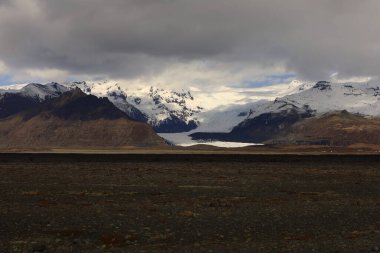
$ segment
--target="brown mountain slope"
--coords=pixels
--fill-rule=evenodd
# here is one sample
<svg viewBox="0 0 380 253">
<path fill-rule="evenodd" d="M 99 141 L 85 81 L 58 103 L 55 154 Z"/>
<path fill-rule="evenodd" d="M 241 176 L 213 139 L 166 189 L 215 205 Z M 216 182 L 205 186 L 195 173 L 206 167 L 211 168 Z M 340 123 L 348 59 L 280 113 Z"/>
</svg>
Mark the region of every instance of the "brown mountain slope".
<svg viewBox="0 0 380 253">
<path fill-rule="evenodd" d="M 267 143 L 277 143 L 300 144 L 317 144 L 328 145 L 345 146 L 357 143 L 380 144 L 380 119 L 367 117 L 361 115 L 351 114 L 345 111 L 340 112 L 330 113 L 318 117 L 308 118 L 296 123 L 288 130 L 277 135 L 271 140 L 267 141 Z"/>
<path fill-rule="evenodd" d="M 120 148 L 128 146 L 150 146 L 165 145 L 164 140 L 157 135 L 149 125 L 131 120 L 122 112 L 106 99 L 100 99 L 93 96 L 88 96 L 78 90 L 65 93 L 61 97 L 47 101 L 19 114 L 0 120 L 0 148 L 84 148 Z"/>
</svg>

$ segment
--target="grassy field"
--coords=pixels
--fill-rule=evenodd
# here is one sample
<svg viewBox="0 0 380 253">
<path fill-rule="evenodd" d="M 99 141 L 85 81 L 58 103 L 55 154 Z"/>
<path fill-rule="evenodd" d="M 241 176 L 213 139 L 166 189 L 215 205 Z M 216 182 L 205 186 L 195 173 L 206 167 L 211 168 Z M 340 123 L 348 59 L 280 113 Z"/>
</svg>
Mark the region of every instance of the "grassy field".
<svg viewBox="0 0 380 253">
<path fill-rule="evenodd" d="M 66 154 L 0 154 L 0 252 L 275 252 L 279 253 L 308 252 L 370 252 L 380 246 L 380 156 L 372 155 L 302 155 L 199 154 L 136 154 L 132 155 Z"/>
</svg>

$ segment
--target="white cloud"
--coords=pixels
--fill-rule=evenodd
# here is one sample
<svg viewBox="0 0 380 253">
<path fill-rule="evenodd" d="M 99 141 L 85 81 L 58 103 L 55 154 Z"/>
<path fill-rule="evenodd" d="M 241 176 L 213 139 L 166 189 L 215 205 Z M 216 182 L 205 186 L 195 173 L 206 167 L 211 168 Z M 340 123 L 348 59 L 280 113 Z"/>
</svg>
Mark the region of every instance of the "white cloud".
<svg viewBox="0 0 380 253">
<path fill-rule="evenodd" d="M 344 78 L 340 77 L 338 72 L 332 73 L 330 81 L 336 83 L 345 83 L 354 82 L 361 83 L 368 82 L 375 78 L 376 77 L 366 76 L 356 76 L 348 78 Z"/>
<path fill-rule="evenodd" d="M 26 70 L 26 74 L 32 79 L 40 79 L 51 80 L 62 81 L 66 79 L 68 75 L 68 72 L 64 70 L 54 69 L 28 69 L 30 70 Z"/>
<path fill-rule="evenodd" d="M 277 74 L 276 68 L 285 68 L 303 78 L 315 80 L 328 78 L 334 72 L 339 72 L 339 79 L 349 79 L 356 76 L 379 76 L 380 36 L 379 20 L 380 1 L 376 0 L 286 0 L 237 0 L 233 1 L 217 0 L 149 0 L 145 1 L 133 0 L 67 0 L 63 1 L 41 0 L 0 0 L 0 60 L 6 64 L 16 79 L 21 79 L 20 75 L 27 70 L 54 69 L 66 71 L 70 77 L 79 76 L 122 78 L 126 79 L 135 78 L 152 80 L 151 73 L 158 73 L 158 79 L 165 75 L 181 78 L 180 70 L 194 75 L 193 81 L 208 86 L 210 79 L 212 84 L 232 86 L 235 82 L 251 75 L 255 78 L 261 72 L 263 76 L 272 71 Z"/>
<path fill-rule="evenodd" d="M 177 62 L 170 65 L 162 71 L 148 75 L 140 76 L 136 78 L 122 80 L 122 83 L 129 83 L 138 86 L 144 86 L 148 85 L 164 87 L 169 87 L 186 88 L 193 87 L 193 89 L 199 89 L 212 91 L 216 87 L 226 86 L 231 87 L 240 87 L 247 81 L 259 81 L 264 77 L 274 75 L 286 75 L 288 73 L 285 67 L 280 65 L 268 66 L 263 67 L 262 65 L 233 62 L 228 63 L 215 61 L 193 61 L 185 63 Z"/>
<path fill-rule="evenodd" d="M 251 64 L 243 64 L 235 62 L 228 63 L 213 61 L 192 61 L 188 63 L 179 62 L 172 64 L 160 72 L 129 79 L 114 79 L 108 81 L 117 83 L 126 87 L 131 87 L 133 89 L 151 86 L 181 90 L 180 89 L 190 90 L 206 109 L 213 109 L 219 106 L 230 104 L 241 104 L 262 99 L 270 99 L 277 95 L 281 90 L 276 91 L 272 89 L 266 91 L 262 89 L 243 87 L 246 81 L 260 81 L 263 77 L 273 75 L 287 75 L 287 69 L 280 65 L 263 67 L 259 65 Z"/>
<path fill-rule="evenodd" d="M 5 66 L 4 62 L 0 61 L 0 75 L 8 74 L 7 73 L 8 69 L 6 65 Z"/>
</svg>

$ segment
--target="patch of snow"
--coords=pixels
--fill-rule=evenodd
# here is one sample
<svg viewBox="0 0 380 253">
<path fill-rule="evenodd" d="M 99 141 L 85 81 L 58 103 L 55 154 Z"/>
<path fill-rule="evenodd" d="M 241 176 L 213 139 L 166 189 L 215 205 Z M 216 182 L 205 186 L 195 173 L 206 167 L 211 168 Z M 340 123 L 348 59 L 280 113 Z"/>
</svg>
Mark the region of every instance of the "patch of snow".
<svg viewBox="0 0 380 253">
<path fill-rule="evenodd" d="M 0 91 L 15 91 L 19 90 L 27 85 L 29 83 L 25 83 L 23 84 L 14 84 L 10 85 L 0 86 Z"/>
</svg>

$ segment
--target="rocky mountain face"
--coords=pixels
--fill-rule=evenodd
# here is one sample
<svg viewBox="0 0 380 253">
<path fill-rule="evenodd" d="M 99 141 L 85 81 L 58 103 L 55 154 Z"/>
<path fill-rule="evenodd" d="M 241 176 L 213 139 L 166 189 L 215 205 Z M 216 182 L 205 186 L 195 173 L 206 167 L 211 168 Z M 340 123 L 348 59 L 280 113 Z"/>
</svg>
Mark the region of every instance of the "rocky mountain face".
<svg viewBox="0 0 380 253">
<path fill-rule="evenodd" d="M 79 89 L 74 89 L 61 94 L 59 97 L 46 99 L 36 104 L 30 108 L 9 116 L 0 120 L 0 148 L 79 148 L 83 149 L 92 148 L 121 148 L 129 146 L 149 146 L 166 145 L 164 140 L 157 135 L 150 126 L 144 123 L 132 120 L 123 112 L 117 108 L 106 98 L 98 98 L 94 96 L 85 94 Z"/>
</svg>

